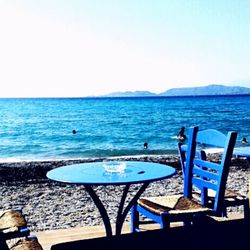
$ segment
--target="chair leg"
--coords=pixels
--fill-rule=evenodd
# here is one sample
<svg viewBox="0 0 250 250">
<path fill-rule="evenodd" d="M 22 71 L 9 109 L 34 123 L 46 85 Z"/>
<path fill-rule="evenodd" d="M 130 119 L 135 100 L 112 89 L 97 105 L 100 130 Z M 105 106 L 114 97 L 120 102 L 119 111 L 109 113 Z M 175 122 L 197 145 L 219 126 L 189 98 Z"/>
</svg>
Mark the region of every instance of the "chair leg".
<svg viewBox="0 0 250 250">
<path fill-rule="evenodd" d="M 192 223 L 191 222 L 190 220 L 184 220 L 183 223 L 185 227 L 190 227 Z"/>
<path fill-rule="evenodd" d="M 169 229 L 170 227 L 170 222 L 166 213 L 165 215 L 164 212 L 161 216 L 160 228 L 163 229 Z"/>
<path fill-rule="evenodd" d="M 249 200 L 247 197 L 244 201 L 244 219 L 248 221 L 250 221 L 250 211 L 249 208 L 250 210 L 249 205 Z"/>
<path fill-rule="evenodd" d="M 228 217 L 227 214 L 227 207 L 224 205 L 222 209 L 222 217 Z"/>
<path fill-rule="evenodd" d="M 137 205 L 136 205 L 132 206 L 132 207 L 130 211 L 131 211 L 131 217 L 130 215 L 131 220 L 130 225 L 130 232 L 133 233 L 138 232 L 140 231 L 139 226 L 139 212 L 137 210 Z"/>
<path fill-rule="evenodd" d="M 6 240 L 4 236 L 4 233 L 0 231 L 0 249 L 3 250 L 8 250 L 9 248 L 6 242 Z"/>
</svg>

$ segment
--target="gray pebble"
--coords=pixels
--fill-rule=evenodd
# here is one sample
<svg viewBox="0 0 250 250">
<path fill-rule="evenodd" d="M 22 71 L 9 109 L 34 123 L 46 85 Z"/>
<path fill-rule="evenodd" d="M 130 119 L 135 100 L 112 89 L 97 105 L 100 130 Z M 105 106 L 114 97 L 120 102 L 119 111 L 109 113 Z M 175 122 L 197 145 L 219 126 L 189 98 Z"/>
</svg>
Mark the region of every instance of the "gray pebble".
<svg viewBox="0 0 250 250">
<path fill-rule="evenodd" d="M 106 157 L 101 159 L 87 159 L 72 161 L 34 162 L 8 163 L 0 163 L 0 189 L 1 195 L 0 206 L 0 210 L 4 209 L 22 207 L 30 229 L 34 232 L 39 231 L 80 226 L 99 225 L 103 223 L 99 212 L 91 199 L 82 186 L 62 184 L 51 181 L 46 178 L 46 172 L 53 168 L 69 164 L 85 162 L 108 160 Z M 114 158 L 117 160 L 136 160 L 157 162 L 170 165 L 174 167 L 178 170 L 176 175 L 169 179 L 152 183 L 145 191 L 142 196 L 166 195 L 171 194 L 182 193 L 183 187 L 183 181 L 178 156 L 171 156 L 151 156 L 119 158 Z M 250 171 L 245 160 L 234 160 L 230 172 L 228 179 L 227 187 L 246 195 L 248 191 L 248 179 Z M 123 187 L 118 186 L 96 187 L 101 200 L 104 202 L 112 222 L 115 222 L 116 215 Z M 128 194 L 128 200 L 132 198 L 137 189 L 138 185 L 132 185 Z M 241 212 L 241 210 L 233 208 L 228 211 L 235 212 Z M 125 220 L 129 222 L 129 214 Z"/>
</svg>

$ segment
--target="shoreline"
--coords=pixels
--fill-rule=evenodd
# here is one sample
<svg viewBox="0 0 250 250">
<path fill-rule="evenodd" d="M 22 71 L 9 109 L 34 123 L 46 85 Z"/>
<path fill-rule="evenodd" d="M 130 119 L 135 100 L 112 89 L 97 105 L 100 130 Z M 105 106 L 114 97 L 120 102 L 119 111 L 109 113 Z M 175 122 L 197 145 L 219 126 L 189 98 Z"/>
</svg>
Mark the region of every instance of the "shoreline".
<svg viewBox="0 0 250 250">
<path fill-rule="evenodd" d="M 77 163 L 111 160 L 130 160 L 157 162 L 163 164 L 169 165 L 177 169 L 177 174 L 169 179 L 152 183 L 150 185 L 143 194 L 146 196 L 154 196 L 181 193 L 183 182 L 179 159 L 177 155 L 155 155 L 151 156 L 145 155 L 141 156 L 108 157 L 96 158 L 87 158 L 72 160 L 38 161 L 8 162 L 0 163 L 0 188 L 2 196 L 0 202 L 0 210 L 5 209 L 21 207 L 28 223 L 28 227 L 34 232 L 54 229 L 58 229 L 81 226 L 89 226 L 102 224 L 102 220 L 99 213 L 92 200 L 81 185 L 73 185 L 55 182 L 47 179 L 46 174 L 49 170 L 60 166 Z M 249 165 L 245 159 L 232 159 L 232 166 L 229 174 L 227 186 L 231 189 L 247 195 L 248 187 L 248 177 L 250 173 Z M 122 189 L 121 186 L 100 186 L 95 188 L 106 207 L 112 223 L 114 222 Z M 132 197 L 132 193 L 139 187 L 136 184 L 131 186 L 128 199 Z M 242 210 L 234 210 L 230 211 L 234 213 L 242 212 Z M 126 220 L 129 221 L 129 214 Z"/>
<path fill-rule="evenodd" d="M 115 152 L 118 153 L 114 155 L 115 151 L 111 154 L 108 152 L 103 153 L 99 155 L 92 155 L 70 156 L 59 156 L 55 155 L 50 157 L 46 156 L 34 157 L 4 157 L 0 158 L 0 163 L 4 163 L 23 162 L 37 162 L 52 161 L 50 162 L 59 161 L 70 161 L 75 160 L 92 159 L 113 158 L 118 158 L 143 157 L 150 156 L 148 157 L 167 156 L 169 155 L 176 156 L 178 155 L 178 150 L 175 148 L 171 148 L 164 150 L 160 149 L 154 150 L 150 149 L 132 150 L 134 149 L 128 150 L 126 150 L 130 152 L 128 152 L 120 154 L 120 152 Z"/>
<path fill-rule="evenodd" d="M 4 162 L 0 162 L 0 181 L 8 182 L 9 181 L 21 181 L 21 182 L 41 180 L 47 179 L 46 174 L 51 169 L 67 165 L 82 163 L 93 162 L 101 162 L 109 160 L 114 161 L 138 161 L 153 162 L 168 165 L 173 167 L 177 169 L 177 170 L 181 170 L 181 164 L 180 166 L 179 156 L 175 154 L 168 154 L 166 155 L 132 155 L 128 156 L 96 157 L 89 157 L 77 159 L 66 159 L 44 160 L 40 160 Z M 250 166 L 246 159 L 244 157 L 240 158 L 232 158 L 232 166 L 237 168 L 244 169 L 248 169 Z M 217 160 L 216 153 L 214 159 Z"/>
<path fill-rule="evenodd" d="M 100 162 L 109 160 L 116 161 L 147 161 L 159 163 L 163 164 L 167 164 L 178 169 L 180 166 L 178 155 L 137 155 L 135 156 L 126 156 L 106 157 L 80 158 L 82 159 L 57 160 L 49 161 L 51 160 L 37 161 L 28 161 L 6 162 L 0 162 L 0 181 L 22 181 L 42 179 L 47 179 L 46 174 L 51 169 L 62 166 L 80 163 L 95 162 Z"/>
</svg>

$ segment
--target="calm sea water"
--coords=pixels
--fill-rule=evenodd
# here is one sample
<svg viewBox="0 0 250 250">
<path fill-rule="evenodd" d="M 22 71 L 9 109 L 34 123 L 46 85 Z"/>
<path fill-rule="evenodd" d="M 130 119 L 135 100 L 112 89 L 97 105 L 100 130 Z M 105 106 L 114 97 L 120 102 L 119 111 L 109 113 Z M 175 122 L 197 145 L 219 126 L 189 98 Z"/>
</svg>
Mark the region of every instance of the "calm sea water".
<svg viewBox="0 0 250 250">
<path fill-rule="evenodd" d="M 214 128 L 226 133 L 227 131 L 234 130 L 238 132 L 238 145 L 243 135 L 250 140 L 250 96 L 229 96 L 225 97 L 165 97 L 143 98 L 64 98 L 0 99 L 0 161 L 30 160 L 71 159 L 86 157 L 93 157 L 150 154 L 161 154 L 176 153 L 176 136 L 181 126 L 189 127 L 195 125 L 199 125 L 201 129 Z M 148 150 L 143 149 L 144 142 L 148 142 Z M 71 132 L 76 129 L 75 135 Z"/>
</svg>

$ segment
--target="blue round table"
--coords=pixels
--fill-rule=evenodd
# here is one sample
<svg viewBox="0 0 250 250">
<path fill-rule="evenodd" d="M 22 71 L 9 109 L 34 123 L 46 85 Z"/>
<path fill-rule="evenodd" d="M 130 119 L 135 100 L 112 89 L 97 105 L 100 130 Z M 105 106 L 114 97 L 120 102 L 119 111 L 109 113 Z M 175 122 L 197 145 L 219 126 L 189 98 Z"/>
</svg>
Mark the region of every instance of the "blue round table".
<svg viewBox="0 0 250 250">
<path fill-rule="evenodd" d="M 250 162 L 250 146 L 243 146 L 241 147 L 235 147 L 233 153 L 236 157 L 246 157 L 248 161 L 249 164 Z"/>
<path fill-rule="evenodd" d="M 109 161 L 111 162 L 97 162 L 76 164 L 60 167 L 52 170 L 47 173 L 47 177 L 52 180 L 66 183 L 83 185 L 95 203 L 102 217 L 105 227 L 107 236 L 112 236 L 112 230 L 109 217 L 105 208 L 94 189 L 93 186 L 98 185 L 125 185 L 119 206 L 116 221 L 116 234 L 120 234 L 121 232 L 124 221 L 131 207 L 135 204 L 137 200 L 151 182 L 167 179 L 175 174 L 176 170 L 169 166 L 157 163 L 133 161 L 123 161 L 115 162 Z M 125 208 L 124 206 L 125 202 L 131 184 L 138 184 L 138 182 L 142 184 L 137 192 Z M 115 171 L 115 169 L 106 169 L 110 166 L 113 167 L 118 166 L 122 166 L 121 171 Z"/>
</svg>

